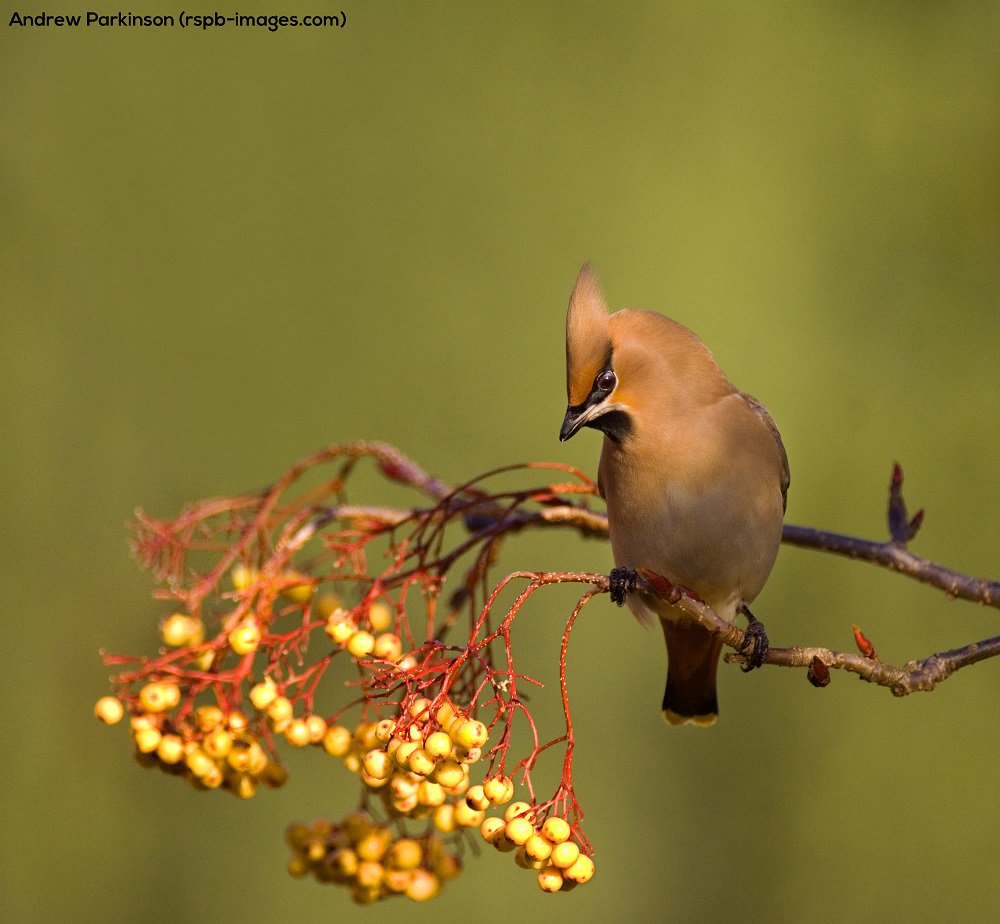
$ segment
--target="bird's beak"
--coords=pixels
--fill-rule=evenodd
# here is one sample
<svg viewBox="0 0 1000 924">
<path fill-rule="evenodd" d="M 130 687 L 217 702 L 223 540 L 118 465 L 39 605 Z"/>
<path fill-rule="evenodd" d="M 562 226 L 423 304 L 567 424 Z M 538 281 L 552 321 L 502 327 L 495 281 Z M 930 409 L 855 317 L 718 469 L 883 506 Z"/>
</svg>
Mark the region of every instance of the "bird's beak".
<svg viewBox="0 0 1000 924">
<path fill-rule="evenodd" d="M 560 441 L 566 441 L 576 434 L 578 430 L 587 425 L 602 414 L 607 408 L 601 403 L 599 404 L 568 406 L 560 431 L 559 437 Z"/>
</svg>

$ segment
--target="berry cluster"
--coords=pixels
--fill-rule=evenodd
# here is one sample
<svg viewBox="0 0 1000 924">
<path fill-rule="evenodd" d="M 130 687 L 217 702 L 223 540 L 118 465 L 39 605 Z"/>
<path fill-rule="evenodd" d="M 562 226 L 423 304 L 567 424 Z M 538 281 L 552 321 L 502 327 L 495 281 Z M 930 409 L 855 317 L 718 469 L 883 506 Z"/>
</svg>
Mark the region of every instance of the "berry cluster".
<svg viewBox="0 0 1000 924">
<path fill-rule="evenodd" d="M 379 795 L 391 817 L 432 818 L 439 831 L 448 833 L 457 829 L 477 827 L 482 821 L 485 813 L 473 807 L 462 797 L 470 791 L 470 767 L 481 759 L 489 731 L 483 723 L 464 714 L 446 697 L 437 707 L 428 697 L 415 697 L 391 719 L 361 723 L 352 732 L 344 726 L 333 726 L 327 730 L 322 744 L 328 753 L 341 759 L 350 771 L 358 774 L 368 791 Z"/>
<path fill-rule="evenodd" d="M 199 789 L 226 789 L 243 798 L 284 783 L 288 775 L 278 759 L 279 747 L 313 747 L 339 759 L 361 783 L 360 809 L 337 824 L 324 821 L 290 827 L 291 873 L 346 885 L 359 903 L 403 893 L 416 901 L 433 897 L 460 866 L 449 845 L 472 839 L 476 830 L 500 851 L 515 851 L 518 863 L 536 870 L 544 890 L 565 890 L 593 875 L 572 781 L 573 730 L 567 694 L 565 656 L 572 624 L 596 590 L 587 590 L 566 622 L 558 664 L 566 730 L 545 741 L 531 715 L 522 686 L 540 683 L 517 669 L 510 627 L 523 606 L 543 587 L 570 581 L 593 584 L 589 573 L 512 572 L 491 590 L 489 576 L 503 532 L 521 522 L 519 515 L 563 504 L 562 494 L 595 493 L 587 480 L 491 494 L 474 483 L 452 490 L 385 445 L 360 443 L 326 449 L 290 469 L 261 494 L 196 502 L 171 521 L 138 515 L 134 547 L 139 561 L 153 571 L 172 610 L 159 624 L 160 651 L 152 657 L 105 654 L 105 663 L 121 668 L 113 679 L 115 695 L 101 698 L 94 711 L 110 725 L 127 717 L 138 761 L 184 778 Z M 356 460 L 374 456 L 382 475 L 429 495 L 433 503 L 404 509 L 348 504 L 344 486 Z M 536 800 L 532 774 L 540 755 L 556 753 L 564 745 L 562 777 L 552 800 Z M 315 703 L 328 675 L 342 668 L 349 674 L 350 699 L 319 715 Z M 512 731 L 522 719 L 530 731 L 531 748 L 522 755 L 511 754 Z M 528 793 L 500 818 L 486 818 L 516 797 L 507 767 Z M 480 530 L 477 517 L 507 511 L 497 529 Z M 315 484 L 294 494 L 291 487 L 308 473 Z M 506 611 L 497 600 L 518 588 Z M 328 464 L 336 469 L 317 480 L 318 468 Z"/>
<path fill-rule="evenodd" d="M 352 899 L 360 905 L 402 895 L 416 901 L 426 901 L 436 896 L 446 881 L 456 877 L 463 869 L 458 855 L 448 851 L 441 837 L 433 832 L 416 838 L 397 834 L 389 826 L 377 823 L 368 813 L 356 809 L 336 824 L 326 820 L 317 820 L 311 824 L 297 823 L 289 825 L 285 837 L 293 852 L 288 862 L 288 872 L 294 877 L 314 876 L 319 882 L 339 884 L 349 889 Z"/>
<path fill-rule="evenodd" d="M 166 680 L 148 682 L 137 692 L 138 709 L 130 717 L 130 728 L 139 763 L 144 766 L 156 766 L 169 773 L 182 776 L 197 788 L 208 790 L 223 788 L 241 798 L 251 798 L 261 784 L 273 788 L 283 785 L 288 777 L 284 767 L 269 756 L 253 731 L 245 713 L 237 709 L 227 713 L 217 706 L 204 704 L 185 714 L 170 714 L 181 703 L 181 690 L 177 684 Z M 95 715 L 106 724 L 115 724 L 124 717 L 124 708 L 118 697 L 104 696 L 95 705 Z"/>
<path fill-rule="evenodd" d="M 509 805 L 502 817 L 492 816 L 485 819 L 480 828 L 481 837 L 500 852 L 515 852 L 515 861 L 519 867 L 536 871 L 538 885 L 545 892 L 567 891 L 591 879 L 595 870 L 594 862 L 571 837 L 573 829 L 563 817 L 550 816 L 539 826 L 536 822 L 536 812 L 534 807 L 524 802 L 514 802 Z"/>
</svg>

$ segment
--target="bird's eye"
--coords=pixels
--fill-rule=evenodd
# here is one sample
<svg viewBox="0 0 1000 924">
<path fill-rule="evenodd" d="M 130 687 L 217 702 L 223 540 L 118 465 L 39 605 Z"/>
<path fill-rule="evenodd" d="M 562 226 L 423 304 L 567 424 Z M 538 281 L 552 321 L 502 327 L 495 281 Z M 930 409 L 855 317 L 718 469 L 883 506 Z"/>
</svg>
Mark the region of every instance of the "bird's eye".
<svg viewBox="0 0 1000 924">
<path fill-rule="evenodd" d="M 596 381 L 596 386 L 600 391 L 609 392 L 615 387 L 617 381 L 615 373 L 611 370 L 606 370 L 599 375 Z"/>
</svg>

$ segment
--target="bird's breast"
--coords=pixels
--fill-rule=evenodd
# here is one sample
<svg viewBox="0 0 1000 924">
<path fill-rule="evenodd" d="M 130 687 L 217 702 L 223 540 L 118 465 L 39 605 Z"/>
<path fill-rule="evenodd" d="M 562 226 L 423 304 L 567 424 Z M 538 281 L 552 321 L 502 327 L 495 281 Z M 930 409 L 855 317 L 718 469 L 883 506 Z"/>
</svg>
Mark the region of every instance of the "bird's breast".
<svg viewBox="0 0 1000 924">
<path fill-rule="evenodd" d="M 663 458 L 643 459 L 606 444 L 601 463 L 601 482 L 607 505 L 610 539 L 617 566 L 647 568 L 698 593 L 708 603 L 725 615 L 731 615 L 741 601 L 751 601 L 763 586 L 774 562 L 781 536 L 782 510 L 779 485 L 774 477 L 758 472 L 754 466 L 741 466 L 738 456 L 727 465 L 704 464 L 686 471 Z"/>
</svg>

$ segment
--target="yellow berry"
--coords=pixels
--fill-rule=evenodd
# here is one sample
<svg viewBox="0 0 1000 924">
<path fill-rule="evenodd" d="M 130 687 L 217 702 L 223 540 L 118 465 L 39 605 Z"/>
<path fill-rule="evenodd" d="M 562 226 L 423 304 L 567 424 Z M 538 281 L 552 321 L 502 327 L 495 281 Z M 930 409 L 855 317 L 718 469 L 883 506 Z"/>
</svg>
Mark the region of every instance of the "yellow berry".
<svg viewBox="0 0 1000 924">
<path fill-rule="evenodd" d="M 199 778 L 203 777 L 216 767 L 214 761 L 199 747 L 195 747 L 187 751 L 185 757 L 185 764 L 191 772 L 194 777 Z"/>
<path fill-rule="evenodd" d="M 237 655 L 246 655 L 255 651 L 261 642 L 261 629 L 253 619 L 246 619 L 233 628 L 228 637 L 230 647 Z"/>
<path fill-rule="evenodd" d="M 210 732 L 203 737 L 202 742 L 202 748 L 208 756 L 214 759 L 221 759 L 227 756 L 231 749 L 233 744 L 233 738 L 231 733 L 224 728 L 219 727 Z"/>
<path fill-rule="evenodd" d="M 278 763 L 269 761 L 263 769 L 258 775 L 258 780 L 268 787 L 274 789 L 282 787 L 288 781 L 288 772 L 285 767 Z"/>
<path fill-rule="evenodd" d="M 460 858 L 457 854 L 441 851 L 434 857 L 432 867 L 434 873 L 438 876 L 441 881 L 447 881 L 453 879 L 458 876 L 462 869 L 462 862 Z"/>
<path fill-rule="evenodd" d="M 362 659 L 370 655 L 374 647 L 374 637 L 368 632 L 364 630 L 358 630 L 349 639 L 346 646 L 348 651 L 357 659 Z"/>
<path fill-rule="evenodd" d="M 182 739 L 178 735 L 172 734 L 167 734 L 162 736 L 156 750 L 157 757 L 165 764 L 172 765 L 179 763 L 184 756 L 184 744 Z"/>
<path fill-rule="evenodd" d="M 387 632 L 394 626 L 394 618 L 391 610 L 384 602 L 375 602 L 370 607 L 368 613 L 368 620 L 373 630 L 377 632 Z"/>
<path fill-rule="evenodd" d="M 223 772 L 218 765 L 213 762 L 202 775 L 195 777 L 198 785 L 207 789 L 216 789 L 222 786 L 225 779 Z"/>
<path fill-rule="evenodd" d="M 291 720 L 284 730 L 284 734 L 287 742 L 295 747 L 303 747 L 311 743 L 311 736 L 309 727 L 307 721 L 302 718 Z"/>
<path fill-rule="evenodd" d="M 551 856 L 551 864 L 561 869 L 567 869 L 575 863 L 581 854 L 578 845 L 571 841 L 565 841 L 554 846 Z"/>
<path fill-rule="evenodd" d="M 525 817 L 521 816 L 512 818 L 506 822 L 505 829 L 505 836 L 514 844 L 520 846 L 524 845 L 527 841 L 535 832 L 532 822 Z"/>
<path fill-rule="evenodd" d="M 387 863 L 392 867 L 399 870 L 411 870 L 416 868 L 421 864 L 423 857 L 423 851 L 419 842 L 412 838 L 400 838 L 390 847 Z"/>
<path fill-rule="evenodd" d="M 355 847 L 359 860 L 380 861 L 387 851 L 392 839 L 392 833 L 387 827 L 376 827 L 358 841 Z"/>
<path fill-rule="evenodd" d="M 547 860 L 538 860 L 531 857 L 525 846 L 518 848 L 515 857 L 515 863 L 520 867 L 526 869 L 540 870 L 544 868 L 548 865 Z"/>
<path fill-rule="evenodd" d="M 305 719 L 309 730 L 310 744 L 316 744 L 322 741 L 327 729 L 327 724 L 325 719 L 318 715 L 312 714 Z"/>
<path fill-rule="evenodd" d="M 432 775 L 432 781 L 438 783 L 446 789 L 452 789 L 460 785 L 466 777 L 466 772 L 461 764 L 451 759 L 444 759 L 437 764 Z"/>
<path fill-rule="evenodd" d="M 438 806 L 434 813 L 433 819 L 435 827 L 442 833 L 447 834 L 454 832 L 457 826 L 454 815 L 454 805 L 447 802 Z"/>
<path fill-rule="evenodd" d="M 259 573 L 257 569 L 250 567 L 243 563 L 237 563 L 232 568 L 230 574 L 230 579 L 233 585 L 236 590 L 244 590 L 252 584 L 258 579 Z"/>
<path fill-rule="evenodd" d="M 402 672 L 407 672 L 415 669 L 418 665 L 416 658 L 411 654 L 406 655 L 397 662 L 397 669 Z"/>
<path fill-rule="evenodd" d="M 315 600 L 315 607 L 318 614 L 325 619 L 329 617 L 333 612 L 341 607 L 341 602 L 337 596 L 331 593 L 323 593 Z"/>
<path fill-rule="evenodd" d="M 365 754 L 363 761 L 363 766 L 366 772 L 372 777 L 378 780 L 388 780 L 392 773 L 393 767 L 393 763 L 387 752 L 381 749 L 374 749 Z"/>
<path fill-rule="evenodd" d="M 268 717 L 276 731 L 283 731 L 288 726 L 292 719 L 294 714 L 294 707 L 290 700 L 284 696 L 278 696 L 272 702 L 267 710 Z"/>
<path fill-rule="evenodd" d="M 287 583 L 280 592 L 281 596 L 295 603 L 306 603 L 311 599 L 314 589 L 314 582 L 309 576 L 295 570 L 288 570 L 281 574 L 279 580 Z"/>
<path fill-rule="evenodd" d="M 412 870 L 392 869 L 391 868 L 384 871 L 383 885 L 389 892 L 397 894 L 404 893 L 412 880 Z"/>
<path fill-rule="evenodd" d="M 533 822 L 534 820 L 534 812 L 531 805 L 522 801 L 510 803 L 504 814 L 505 821 L 509 821 L 518 816 L 523 816 Z"/>
<path fill-rule="evenodd" d="M 287 862 L 286 867 L 289 874 L 295 878 L 301 878 L 307 875 L 310 869 L 310 865 L 308 859 L 304 856 L 300 854 L 293 854 Z"/>
<path fill-rule="evenodd" d="M 431 757 L 436 758 L 448 757 L 452 751 L 453 743 L 449 735 L 442 731 L 437 731 L 431 733 L 425 740 L 424 748 Z"/>
<path fill-rule="evenodd" d="M 462 747 L 456 746 L 455 751 L 455 758 L 462 763 L 471 765 L 479 761 L 482 756 L 482 749 L 478 747 L 467 749 Z"/>
<path fill-rule="evenodd" d="M 509 777 L 499 776 L 485 780 L 483 784 L 484 793 L 491 802 L 495 805 L 503 804 L 509 801 L 513 797 L 514 787 L 512 780 Z"/>
<path fill-rule="evenodd" d="M 569 839 L 571 831 L 570 826 L 566 820 L 560 817 L 554 816 L 547 819 L 542 826 L 541 833 L 554 845 L 559 844 Z"/>
<path fill-rule="evenodd" d="M 486 742 L 488 738 L 488 730 L 484 723 L 473 719 L 467 719 L 453 725 L 449 730 L 452 738 L 457 745 L 468 750 L 474 748 L 481 748 Z"/>
<path fill-rule="evenodd" d="M 134 738 L 136 746 L 140 753 L 149 754 L 157 750 L 161 741 L 162 736 L 158 729 L 151 727 L 137 729 L 135 733 Z"/>
<path fill-rule="evenodd" d="M 396 662 L 402 657 L 402 643 L 398 635 L 391 633 L 381 633 L 375 637 L 373 652 L 375 657 L 389 661 Z"/>
<path fill-rule="evenodd" d="M 252 687 L 249 693 L 249 698 L 253 706 L 260 711 L 265 711 L 277 697 L 279 695 L 275 681 L 268 676 L 264 681 L 256 684 Z"/>
<path fill-rule="evenodd" d="M 208 733 L 221 725 L 225 719 L 225 715 L 220 707 L 213 705 L 205 705 L 197 708 L 195 712 L 195 721 L 199 730 L 204 733 Z"/>
<path fill-rule="evenodd" d="M 435 762 L 422 747 L 418 747 L 409 756 L 407 763 L 411 772 L 422 777 L 427 777 L 432 773 L 435 767 Z"/>
<path fill-rule="evenodd" d="M 342 609 L 337 609 L 328 617 L 325 629 L 326 634 L 334 643 L 342 646 L 346 644 L 357 630 L 357 627 L 347 611 Z"/>
<path fill-rule="evenodd" d="M 405 891 L 405 895 L 413 901 L 426 901 L 433 898 L 439 893 L 441 886 L 439 878 L 433 873 L 425 869 L 419 868 L 414 870 L 411 880 Z"/>
<path fill-rule="evenodd" d="M 409 769 L 409 762 L 411 755 L 420 749 L 420 743 L 412 741 L 406 741 L 395 748 L 392 756 L 401 769 Z"/>
<path fill-rule="evenodd" d="M 378 741 L 384 744 L 388 743 L 393 736 L 396 725 L 395 721 L 391 719 L 383 719 L 376 724 L 375 735 Z"/>
<path fill-rule="evenodd" d="M 525 851 L 528 857 L 533 860 L 542 861 L 547 861 L 552 854 L 553 846 L 551 842 L 541 834 L 533 833 L 527 840 L 524 845 Z"/>
<path fill-rule="evenodd" d="M 358 884 L 367 888 L 375 888 L 382 884 L 384 870 L 382 864 L 376 861 L 363 861 L 359 863 L 357 872 L 355 877 Z"/>
<path fill-rule="evenodd" d="M 454 706 L 451 702 L 447 700 L 437 708 L 435 715 L 435 719 L 438 725 L 443 729 L 447 729 L 448 725 L 456 718 L 458 714 Z"/>
<path fill-rule="evenodd" d="M 234 735 L 242 735 L 249 728 L 249 720 L 246 714 L 240 710 L 234 710 L 225 716 L 225 721 L 228 728 Z"/>
<path fill-rule="evenodd" d="M 466 800 L 473 809 L 480 810 L 484 810 L 489 807 L 490 801 L 485 795 L 483 785 L 477 785 L 469 788 L 465 796 Z"/>
<path fill-rule="evenodd" d="M 242 799 L 247 799 L 251 798 L 256 794 L 257 788 L 257 782 L 253 775 L 246 773 L 238 773 L 235 778 L 231 777 L 227 779 L 227 786 L 233 794 Z"/>
<path fill-rule="evenodd" d="M 488 817 L 480 824 L 480 832 L 484 841 L 492 844 L 499 835 L 503 834 L 505 823 L 500 817 Z"/>
<path fill-rule="evenodd" d="M 421 805 L 429 807 L 436 807 L 444 803 L 446 795 L 442 787 L 438 784 L 428 780 L 424 780 L 419 783 L 417 793 L 417 800 Z"/>
<path fill-rule="evenodd" d="M 166 681 L 162 682 L 152 682 L 142 687 L 139 692 L 139 702 L 147 712 L 156 713 L 167 711 L 175 707 L 180 702 L 180 688 L 174 683 Z"/>
<path fill-rule="evenodd" d="M 581 853 L 574 863 L 563 871 L 564 877 L 576 883 L 584 883 L 588 881 L 593 877 L 595 870 L 595 864 L 591 858 Z"/>
<path fill-rule="evenodd" d="M 454 804 L 454 817 L 457 824 L 463 827 L 477 827 L 481 825 L 485 817 L 485 811 L 472 808 L 465 800 L 460 800 Z"/>
<path fill-rule="evenodd" d="M 178 647 L 187 645 L 194 646 L 199 645 L 204 639 L 204 627 L 200 618 L 181 612 L 171 614 L 164 619 L 160 626 L 161 637 L 166 645 L 173 647 Z"/>
<path fill-rule="evenodd" d="M 331 725 L 323 736 L 323 750 L 332 757 L 343 757 L 351 748 L 351 744 L 354 740 L 351 730 L 341 725 Z"/>
<path fill-rule="evenodd" d="M 408 715 L 412 718 L 420 722 L 426 722 L 430 717 L 430 712 L 431 700 L 426 697 L 418 697 L 411 702 L 407 710 Z"/>
<path fill-rule="evenodd" d="M 563 885 L 563 876 L 560 870 L 552 866 L 547 866 L 539 871 L 537 877 L 537 882 L 542 891 L 553 893 L 559 891 Z"/>
<path fill-rule="evenodd" d="M 113 696 L 107 695 L 100 698 L 95 705 L 94 712 L 95 716 L 103 723 L 109 725 L 117 724 L 124 717 L 124 708 L 120 700 Z"/>
</svg>

